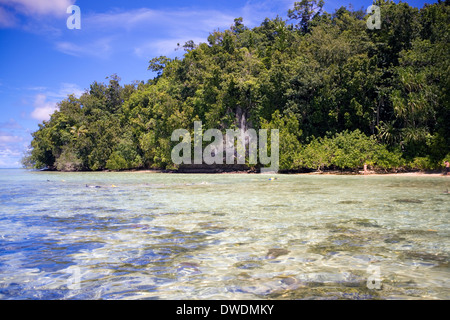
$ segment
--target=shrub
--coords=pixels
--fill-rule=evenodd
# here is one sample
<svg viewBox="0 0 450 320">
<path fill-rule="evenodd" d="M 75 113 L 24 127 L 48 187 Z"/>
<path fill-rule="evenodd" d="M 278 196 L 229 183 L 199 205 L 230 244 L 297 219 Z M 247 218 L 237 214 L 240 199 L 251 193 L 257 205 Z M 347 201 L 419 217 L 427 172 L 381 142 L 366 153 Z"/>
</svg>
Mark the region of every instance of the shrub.
<svg viewBox="0 0 450 320">
<path fill-rule="evenodd" d="M 325 138 L 314 139 L 300 151 L 300 166 L 304 168 L 315 169 L 320 171 L 327 167 L 331 166 L 335 151 L 335 146 L 333 143 L 333 141 L 325 137 Z"/>
<path fill-rule="evenodd" d="M 82 170 L 82 161 L 71 148 L 65 147 L 67 148 L 64 148 L 60 156 L 56 159 L 55 164 L 57 170 L 60 171 L 64 171 L 69 172 L 78 171 Z"/>
<path fill-rule="evenodd" d="M 436 170 L 442 167 L 442 165 L 437 161 L 433 160 L 428 156 L 426 157 L 417 157 L 412 160 L 408 165 L 411 169 L 416 170 L 427 171 L 432 170 Z"/>
</svg>

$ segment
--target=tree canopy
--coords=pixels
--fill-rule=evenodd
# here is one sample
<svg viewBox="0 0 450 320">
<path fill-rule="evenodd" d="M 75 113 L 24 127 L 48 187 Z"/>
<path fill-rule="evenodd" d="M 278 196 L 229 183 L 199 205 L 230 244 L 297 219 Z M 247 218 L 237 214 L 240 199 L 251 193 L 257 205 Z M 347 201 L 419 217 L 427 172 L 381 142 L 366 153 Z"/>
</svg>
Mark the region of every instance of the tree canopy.
<svg viewBox="0 0 450 320">
<path fill-rule="evenodd" d="M 31 153 L 22 161 L 29 166 L 67 171 L 88 170 L 117 170 L 146 168 L 177 169 L 171 160 L 171 134 L 175 129 L 184 128 L 193 132 L 193 121 L 202 121 L 204 129 L 213 128 L 222 130 L 243 126 L 250 128 L 275 128 L 280 130 L 280 170 L 291 170 L 335 168 L 356 170 L 367 164 L 379 170 L 414 169 L 437 169 L 450 154 L 450 2 L 442 1 L 416 9 L 405 3 L 377 0 L 382 16 L 381 29 L 367 29 L 365 11 L 342 7 L 330 14 L 323 10 L 324 0 L 304 0 L 294 3 L 287 20 L 281 18 L 265 19 L 258 27 L 248 28 L 242 18 L 236 18 L 229 30 L 211 32 L 206 43 L 195 44 L 189 40 L 183 47 L 185 52 L 182 58 L 171 59 L 164 56 L 150 59 L 149 69 L 157 74 L 154 79 L 122 85 L 117 75 L 110 76 L 107 84 L 94 81 L 79 99 L 71 95 L 59 103 L 59 109 L 32 134 Z"/>
</svg>

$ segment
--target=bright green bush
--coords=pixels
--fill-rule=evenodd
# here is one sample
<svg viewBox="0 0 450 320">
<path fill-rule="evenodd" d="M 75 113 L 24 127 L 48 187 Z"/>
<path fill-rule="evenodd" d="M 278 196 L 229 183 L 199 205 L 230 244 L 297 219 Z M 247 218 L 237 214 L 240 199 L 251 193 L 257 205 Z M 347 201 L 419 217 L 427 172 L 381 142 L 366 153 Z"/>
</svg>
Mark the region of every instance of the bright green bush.
<svg viewBox="0 0 450 320">
<path fill-rule="evenodd" d="M 440 161 L 433 160 L 428 156 L 426 157 L 417 157 L 413 159 L 413 160 L 409 162 L 408 167 L 413 170 L 429 171 L 436 170 L 442 168 L 442 164 L 440 164 Z"/>
</svg>

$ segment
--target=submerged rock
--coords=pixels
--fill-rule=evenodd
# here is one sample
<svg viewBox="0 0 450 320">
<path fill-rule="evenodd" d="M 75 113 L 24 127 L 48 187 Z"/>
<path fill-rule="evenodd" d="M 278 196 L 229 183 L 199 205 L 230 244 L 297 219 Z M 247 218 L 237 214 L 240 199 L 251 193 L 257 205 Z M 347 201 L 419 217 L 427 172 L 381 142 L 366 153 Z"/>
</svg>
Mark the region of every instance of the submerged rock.
<svg viewBox="0 0 450 320">
<path fill-rule="evenodd" d="M 351 273 L 338 274 L 326 273 L 312 273 L 310 274 L 304 274 L 297 277 L 288 276 L 284 278 L 278 279 L 279 286 L 274 288 L 264 296 L 264 298 L 275 299 L 363 299 L 378 299 L 381 294 L 377 291 L 367 289 L 365 278 Z"/>
<path fill-rule="evenodd" d="M 179 267 L 186 267 L 197 268 L 201 266 L 197 263 L 193 262 L 183 262 L 179 264 Z"/>
<path fill-rule="evenodd" d="M 199 268 L 201 266 L 197 263 L 191 262 L 183 262 L 178 265 L 177 270 L 176 270 L 179 275 L 193 275 L 200 274 L 201 272 Z"/>
<path fill-rule="evenodd" d="M 137 229 L 147 230 L 151 227 L 147 224 L 134 224 L 130 226 L 132 227 L 130 228 Z"/>
<path fill-rule="evenodd" d="M 359 219 L 354 223 L 360 226 L 366 227 L 377 228 L 381 228 L 381 226 L 377 224 L 377 223 L 368 219 Z"/>
<path fill-rule="evenodd" d="M 242 261 L 234 264 L 233 266 L 239 269 L 252 269 L 261 268 L 262 266 L 262 262 L 260 261 Z"/>
<path fill-rule="evenodd" d="M 418 252 L 416 251 L 405 251 L 401 253 L 401 258 L 406 259 L 418 260 L 432 262 L 439 265 L 440 264 L 448 264 L 450 261 L 450 257 L 447 255 L 439 253 Z"/>
<path fill-rule="evenodd" d="M 97 189 L 102 187 L 100 186 L 91 186 L 86 184 L 86 188 L 96 188 Z"/>
<path fill-rule="evenodd" d="M 226 230 L 226 228 L 224 227 L 219 226 L 211 222 L 200 222 L 202 223 L 198 223 L 198 227 L 203 230 L 205 230 L 209 233 L 218 233 L 222 232 Z"/>
<path fill-rule="evenodd" d="M 361 201 L 353 200 L 343 200 L 338 202 L 340 203 L 338 204 L 359 204 L 363 203 Z"/>
<path fill-rule="evenodd" d="M 280 256 L 289 254 L 290 252 L 289 250 L 277 248 L 271 248 L 273 249 L 269 249 L 267 254 L 266 255 L 266 259 L 275 259 L 279 257 Z"/>
<path fill-rule="evenodd" d="M 426 230 L 419 229 L 415 230 L 400 230 L 398 233 L 401 235 L 409 235 L 422 236 L 433 235 L 437 234 L 437 231 L 435 230 L 430 229 Z"/>
<path fill-rule="evenodd" d="M 242 272 L 238 274 L 237 278 L 240 279 L 250 279 L 252 278 L 249 274 L 245 272 Z"/>
<path fill-rule="evenodd" d="M 390 234 L 386 236 L 387 238 L 383 241 L 386 243 L 393 244 L 401 242 L 406 240 L 406 238 L 401 237 L 397 235 L 392 235 Z"/>
<path fill-rule="evenodd" d="M 422 204 L 423 202 L 422 200 L 416 199 L 396 199 L 395 202 L 402 203 L 407 203 Z"/>
<path fill-rule="evenodd" d="M 299 281 L 295 278 L 291 276 L 287 276 L 289 277 L 281 277 L 280 282 L 282 284 L 286 285 L 291 286 L 298 283 Z"/>
</svg>

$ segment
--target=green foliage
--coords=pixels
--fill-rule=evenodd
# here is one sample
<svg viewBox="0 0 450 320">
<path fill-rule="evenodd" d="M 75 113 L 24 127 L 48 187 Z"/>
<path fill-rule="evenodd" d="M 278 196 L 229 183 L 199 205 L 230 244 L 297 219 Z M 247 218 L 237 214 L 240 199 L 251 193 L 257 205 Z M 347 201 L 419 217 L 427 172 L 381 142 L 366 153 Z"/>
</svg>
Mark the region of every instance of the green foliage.
<svg viewBox="0 0 450 320">
<path fill-rule="evenodd" d="M 292 114 L 281 116 L 279 111 L 277 110 L 272 116 L 270 123 L 262 118 L 261 127 L 263 129 L 268 129 L 268 132 L 273 129 L 279 129 L 279 168 L 281 171 L 288 170 L 294 170 L 299 168 L 298 160 L 298 156 L 301 146 L 299 139 L 303 132 L 300 130 L 298 121 L 294 115 Z M 272 150 L 271 144 L 269 143 L 268 150 Z"/>
<path fill-rule="evenodd" d="M 132 134 L 130 130 L 124 131 L 124 133 L 122 138 L 117 145 L 115 150 L 110 156 L 106 163 L 106 169 L 113 170 L 123 170 L 143 167 L 143 162 L 141 157 L 138 153 L 136 146 L 136 144 L 133 140 Z"/>
<path fill-rule="evenodd" d="M 405 166 L 405 161 L 402 157 L 402 153 L 398 150 L 392 151 L 388 151 L 385 146 L 379 146 L 374 156 L 373 166 L 374 168 L 384 170 L 384 171 L 395 170 L 395 171 Z"/>
<path fill-rule="evenodd" d="M 441 168 L 443 166 L 438 162 L 433 160 L 428 156 L 424 157 L 415 157 L 408 165 L 409 168 L 413 170 L 428 171 L 436 170 Z"/>
<path fill-rule="evenodd" d="M 22 158 L 21 161 L 23 168 L 30 169 L 34 168 L 36 164 L 35 165 L 35 160 L 33 159 L 32 150 L 31 148 L 28 148 L 24 153 Z"/>
<path fill-rule="evenodd" d="M 55 163 L 56 169 L 59 171 L 80 171 L 82 168 L 82 160 L 79 158 L 74 150 L 68 146 L 63 149 L 63 150 L 61 154 L 58 158 Z"/>
<path fill-rule="evenodd" d="M 321 138 L 315 138 L 301 150 L 300 159 L 302 167 L 316 169 L 320 171 L 328 167 L 334 167 L 338 169 L 350 169 L 355 170 L 362 169 L 365 164 L 377 169 L 387 170 L 400 168 L 404 163 L 399 152 L 389 152 L 386 147 L 378 142 L 374 136 L 367 136 L 359 130 L 352 131 L 354 132 L 345 131 L 337 134 L 332 138 L 325 137 Z"/>
<path fill-rule="evenodd" d="M 365 163 L 373 164 L 375 154 L 378 144 L 374 137 L 367 137 L 358 130 L 351 132 L 345 131 L 336 135 L 333 141 L 336 147 L 335 155 L 333 160 L 333 164 L 340 168 L 362 168 Z"/>
<path fill-rule="evenodd" d="M 299 160 L 301 167 L 306 168 L 311 168 L 320 171 L 327 167 L 331 166 L 333 162 L 334 155 L 336 151 L 335 145 L 331 139 L 325 137 L 323 138 L 315 138 L 301 150 Z"/>
<path fill-rule="evenodd" d="M 162 73 L 167 64 L 171 61 L 171 59 L 164 56 L 159 56 L 161 57 L 154 58 L 149 61 L 149 65 L 148 70 L 155 72 L 160 76 Z"/>
<path fill-rule="evenodd" d="M 303 32 L 308 32 L 312 20 L 320 15 L 321 12 L 324 5 L 324 1 L 322 0 L 316 1 L 318 0 L 302 0 L 302 1 L 294 3 L 294 9 L 290 9 L 288 12 L 288 17 L 291 19 L 299 20 L 298 27 Z"/>
<path fill-rule="evenodd" d="M 32 134 L 31 153 L 24 156 L 23 165 L 60 170 L 120 170 L 136 168 L 176 168 L 171 159 L 171 150 L 174 145 L 170 138 L 173 130 L 183 128 L 193 132 L 193 121 L 203 121 L 204 129 L 215 128 L 222 130 L 239 127 L 277 129 L 280 133 L 280 170 L 314 169 L 321 170 L 328 168 L 359 170 L 365 164 L 380 170 L 394 170 L 401 167 L 419 169 L 437 168 L 450 150 L 450 73 L 450 7 L 447 1 L 424 6 L 420 10 L 403 3 L 381 0 L 374 3 L 381 7 L 382 21 L 381 29 L 368 30 L 363 11 L 355 11 L 342 7 L 331 14 L 324 11 L 323 0 L 304 0 L 294 3 L 286 21 L 281 18 L 265 19 L 259 26 L 249 29 L 242 18 L 236 18 L 231 29 L 211 32 L 207 43 L 185 42 L 183 59 L 160 56 L 150 60 L 148 69 L 157 75 L 151 81 L 121 85 L 118 75 L 109 76 L 107 83 L 93 82 L 88 90 L 79 98 L 71 96 L 59 103 L 59 109 Z"/>
</svg>

